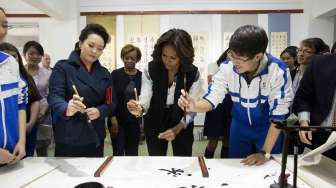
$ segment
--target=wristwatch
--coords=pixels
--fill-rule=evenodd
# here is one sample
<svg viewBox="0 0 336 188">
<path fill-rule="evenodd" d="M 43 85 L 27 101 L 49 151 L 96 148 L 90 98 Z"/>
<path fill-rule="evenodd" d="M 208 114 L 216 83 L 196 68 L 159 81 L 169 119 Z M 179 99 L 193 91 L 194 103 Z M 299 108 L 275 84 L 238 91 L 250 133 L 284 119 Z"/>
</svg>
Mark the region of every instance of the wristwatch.
<svg viewBox="0 0 336 188">
<path fill-rule="evenodd" d="M 262 153 L 267 160 L 270 160 L 272 156 L 270 155 L 272 154 L 265 152 L 267 151 L 261 150 L 260 153 Z"/>
</svg>

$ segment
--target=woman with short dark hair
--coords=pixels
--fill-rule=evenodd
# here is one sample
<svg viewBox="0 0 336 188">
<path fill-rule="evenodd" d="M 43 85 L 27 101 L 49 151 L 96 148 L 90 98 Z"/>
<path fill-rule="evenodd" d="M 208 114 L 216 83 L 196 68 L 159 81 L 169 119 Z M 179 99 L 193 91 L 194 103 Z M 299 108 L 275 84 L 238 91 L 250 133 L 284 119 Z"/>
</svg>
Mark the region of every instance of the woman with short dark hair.
<svg viewBox="0 0 336 188">
<path fill-rule="evenodd" d="M 325 51 L 325 47 L 326 45 L 322 39 L 318 38 L 308 38 L 303 40 L 302 40 L 298 49 L 297 50 L 297 60 L 299 65 L 295 72 L 291 72 L 293 83 L 293 90 L 294 94 L 295 94 L 299 86 L 299 85 L 304 73 L 307 66 L 310 62 L 313 56 L 316 55 L 323 54 Z"/>
<path fill-rule="evenodd" d="M 127 44 L 122 48 L 120 56 L 124 63 L 124 67 L 117 69 L 112 72 L 112 78 L 113 84 L 118 102 L 116 112 L 116 116 L 111 118 L 111 125 L 109 128 L 111 136 L 113 147 L 113 155 L 118 156 L 122 155 L 131 156 L 138 156 L 138 149 L 140 133 L 141 128 L 139 124 L 139 119 L 134 116 L 128 112 L 127 107 L 127 102 L 131 99 L 135 98 L 134 87 L 137 91 L 137 95 L 141 94 L 140 93 L 141 87 L 141 78 L 142 72 L 135 67 L 136 63 L 140 61 L 141 57 L 141 52 L 139 48 L 130 44 Z"/>
<path fill-rule="evenodd" d="M 288 66 L 290 70 L 291 71 L 295 70 L 299 65 L 298 66 L 297 57 L 297 49 L 299 49 L 295 46 L 288 46 L 286 49 L 281 52 L 280 56 L 281 60 L 285 62 Z"/>
<path fill-rule="evenodd" d="M 70 55 L 68 59 L 59 61 L 54 67 L 52 74 L 50 78 L 50 83 L 48 101 L 55 115 L 55 127 L 54 131 L 55 137 L 55 156 L 70 157 L 103 157 L 105 130 L 105 118 L 111 116 L 115 106 L 112 102 L 112 83 L 109 71 L 101 65 L 98 59 L 101 56 L 106 45 L 109 41 L 109 36 L 105 28 L 98 24 L 88 24 L 81 32 L 79 39 L 79 48 L 74 50 Z"/>
</svg>

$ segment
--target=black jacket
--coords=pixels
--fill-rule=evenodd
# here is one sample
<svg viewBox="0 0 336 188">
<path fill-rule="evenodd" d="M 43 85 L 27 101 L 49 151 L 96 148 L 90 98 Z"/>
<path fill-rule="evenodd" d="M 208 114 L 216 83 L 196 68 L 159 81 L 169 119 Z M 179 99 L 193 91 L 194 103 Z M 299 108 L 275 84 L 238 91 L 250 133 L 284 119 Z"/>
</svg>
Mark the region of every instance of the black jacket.
<svg viewBox="0 0 336 188">
<path fill-rule="evenodd" d="M 70 55 L 69 59 L 57 62 L 54 68 L 50 78 L 48 102 L 56 116 L 55 135 L 55 143 L 78 145 L 91 144 L 96 142 L 95 138 L 97 135 L 100 141 L 104 140 L 105 136 L 105 117 L 110 116 L 115 109 L 115 100 L 111 100 L 111 96 L 107 97 L 113 92 L 107 92 L 112 90 L 112 83 L 109 71 L 100 65 L 99 61 L 94 62 L 92 69 L 92 72 L 88 73 L 80 62 L 79 53 L 74 51 Z M 71 100 L 74 93 L 72 86 L 74 83 L 80 96 L 84 98 L 83 102 L 87 108 L 92 107 L 96 107 L 100 112 L 100 117 L 96 120 L 92 121 L 93 130 L 89 127 L 86 115 L 82 114 L 78 112 L 71 117 L 66 117 L 65 114 L 69 100 Z"/>
<path fill-rule="evenodd" d="M 130 99 L 129 96 L 125 96 L 125 90 L 129 83 L 131 81 L 130 76 L 125 73 L 124 67 L 112 71 L 114 72 L 111 73 L 114 89 L 113 93 L 116 94 L 113 96 L 117 97 L 117 102 L 116 115 L 118 122 L 120 125 L 130 123 L 137 124 L 138 120 L 134 115 L 130 114 L 127 108 L 127 103 Z M 138 90 L 137 91 L 138 96 L 140 95 L 141 87 L 141 80 L 142 72 L 138 70 L 136 75 L 133 76 L 134 87 Z M 134 91 L 132 97 L 134 100 Z"/>
</svg>

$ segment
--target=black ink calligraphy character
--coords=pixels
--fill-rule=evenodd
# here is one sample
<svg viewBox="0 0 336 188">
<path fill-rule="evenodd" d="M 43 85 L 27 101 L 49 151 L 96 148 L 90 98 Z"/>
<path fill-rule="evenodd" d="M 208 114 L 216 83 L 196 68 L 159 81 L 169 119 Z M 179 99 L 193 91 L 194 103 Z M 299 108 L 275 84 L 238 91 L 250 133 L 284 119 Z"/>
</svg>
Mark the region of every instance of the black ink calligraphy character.
<svg viewBox="0 0 336 188">
<path fill-rule="evenodd" d="M 172 177 L 177 177 L 177 175 L 183 175 L 181 174 L 185 172 L 181 169 L 177 169 L 173 168 L 171 170 L 163 169 L 159 169 L 159 170 L 168 172 L 167 175 L 173 174 L 172 175 L 174 176 Z"/>
</svg>

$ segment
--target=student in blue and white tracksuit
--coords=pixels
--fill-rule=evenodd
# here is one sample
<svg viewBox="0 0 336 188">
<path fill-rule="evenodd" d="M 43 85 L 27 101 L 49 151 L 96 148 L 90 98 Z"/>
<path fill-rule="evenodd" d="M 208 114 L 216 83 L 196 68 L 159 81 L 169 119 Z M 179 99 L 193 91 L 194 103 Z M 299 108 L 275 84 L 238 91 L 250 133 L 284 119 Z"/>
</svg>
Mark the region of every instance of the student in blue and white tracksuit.
<svg viewBox="0 0 336 188">
<path fill-rule="evenodd" d="M 233 102 L 232 113 L 232 121 L 230 133 L 229 150 L 229 156 L 235 158 L 246 158 L 241 162 L 247 165 L 260 165 L 267 161 L 270 157 L 270 153 L 281 153 L 281 139 L 278 139 L 280 131 L 275 126 L 274 121 L 284 121 L 288 116 L 290 102 L 292 101 L 293 95 L 289 70 L 286 64 L 270 55 L 265 53 L 267 47 L 268 39 L 266 33 L 262 28 L 255 26 L 247 25 L 241 27 L 236 30 L 230 40 L 228 57 L 231 61 L 222 63 L 218 72 L 213 76 L 213 83 L 202 100 L 196 102 L 188 95 L 179 99 L 179 106 L 183 108 L 186 107 L 188 111 L 201 112 L 208 111 L 216 107 L 223 99 L 227 93 L 231 96 Z"/>
<path fill-rule="evenodd" d="M 25 126 L 23 131 L 19 124 L 19 113 L 25 113 L 25 109 L 27 102 L 27 89 L 26 84 L 23 80 L 19 74 L 18 64 L 13 57 L 8 55 L 3 52 L 0 52 L 0 76 L 1 74 L 0 83 L 0 101 L 1 105 L 0 110 L 1 115 L 0 118 L 0 150 L 6 150 L 13 155 L 14 149 L 19 150 L 23 149 L 24 154 L 25 142 L 25 135 Z M 16 148 L 17 144 L 23 142 L 23 148 Z"/>
<path fill-rule="evenodd" d="M 0 51 L 0 122 L 0 166 L 9 163 L 13 163 L 19 160 L 25 156 L 25 123 L 26 119 L 25 112 L 25 107 L 27 103 L 27 89 L 26 84 L 23 79 L 21 79 L 19 72 L 19 66 L 15 59 L 11 56 L 5 53 Z M 4 10 L 0 6 L 0 44 L 7 33 L 8 24 Z"/>
</svg>

